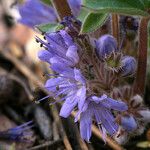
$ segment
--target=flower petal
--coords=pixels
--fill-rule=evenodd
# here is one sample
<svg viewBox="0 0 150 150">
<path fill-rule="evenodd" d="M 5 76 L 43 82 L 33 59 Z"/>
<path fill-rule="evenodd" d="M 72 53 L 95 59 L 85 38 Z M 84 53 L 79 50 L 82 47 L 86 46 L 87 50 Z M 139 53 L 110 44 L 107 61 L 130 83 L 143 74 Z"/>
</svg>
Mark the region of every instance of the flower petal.
<svg viewBox="0 0 150 150">
<path fill-rule="evenodd" d="M 93 101 L 98 104 L 99 103 L 106 99 L 107 97 L 108 96 L 104 94 L 100 97 L 94 96 L 93 95 L 91 101 Z"/>
<path fill-rule="evenodd" d="M 64 40 L 64 41 L 68 47 L 74 44 L 72 39 L 70 35 L 64 30 L 60 30 L 60 34 Z"/>
<path fill-rule="evenodd" d="M 123 102 L 119 100 L 115 100 L 108 97 L 106 100 L 107 101 L 102 101 L 102 105 L 103 105 L 108 108 L 111 109 L 113 109 L 119 111 L 126 111 L 128 109 L 127 105 Z"/>
<path fill-rule="evenodd" d="M 80 109 L 81 111 L 83 107 L 86 99 L 86 87 L 83 86 L 83 87 L 78 90 L 77 94 L 76 94 L 79 99 L 78 104 L 79 111 Z"/>
<path fill-rule="evenodd" d="M 70 68 L 66 65 L 62 63 L 54 63 L 51 65 L 51 69 L 56 72 L 61 74 L 67 70 L 68 72 L 68 70 L 71 71 L 71 68 Z"/>
<path fill-rule="evenodd" d="M 51 58 L 50 61 L 51 64 L 55 63 L 55 64 L 59 63 L 63 64 L 67 66 L 73 66 L 73 63 L 70 61 L 61 57 L 55 56 Z"/>
<path fill-rule="evenodd" d="M 102 124 L 107 131 L 110 135 L 114 135 L 118 130 L 119 127 L 117 123 L 116 123 L 114 118 L 110 111 L 105 108 L 102 108 L 102 106 L 99 110 L 99 116 Z"/>
<path fill-rule="evenodd" d="M 57 53 L 58 51 L 61 55 L 65 55 L 67 47 L 66 44 L 65 44 L 63 39 L 60 34 L 56 32 L 57 33 L 52 32 L 54 33 L 46 33 L 45 35 L 48 42 L 49 43 L 50 43 L 53 48 L 57 50 Z"/>
<path fill-rule="evenodd" d="M 74 70 L 75 80 L 81 82 L 79 83 L 85 84 L 85 80 L 79 69 L 74 68 Z"/>
<path fill-rule="evenodd" d="M 39 0 L 24 0 L 26 1 L 22 4 L 18 5 L 19 7 L 19 12 L 21 16 L 21 17 L 18 21 L 21 23 L 33 28 L 34 28 L 35 25 L 38 25 L 44 23 L 55 22 L 57 18 L 53 8 L 50 6 L 46 5 Z"/>
<path fill-rule="evenodd" d="M 41 60 L 49 63 L 50 61 L 50 59 L 52 56 L 50 52 L 46 50 L 42 50 L 38 52 L 38 58 Z"/>
<path fill-rule="evenodd" d="M 77 51 L 77 46 L 73 45 L 69 47 L 67 51 L 66 56 L 71 59 L 74 64 L 77 64 L 79 61 L 79 57 Z"/>
<path fill-rule="evenodd" d="M 78 101 L 72 96 L 72 97 L 67 98 L 62 107 L 61 106 L 60 115 L 61 116 L 65 118 L 66 118 L 70 115 L 74 108 L 77 104 Z"/>
<path fill-rule="evenodd" d="M 81 138 L 89 142 L 90 136 L 91 138 L 91 133 L 92 119 L 92 113 L 89 112 L 91 111 L 86 111 L 82 113 L 81 112 L 80 125 L 80 130 Z"/>
<path fill-rule="evenodd" d="M 50 91 L 55 91 L 57 86 L 61 84 L 62 81 L 63 83 L 63 79 L 61 78 L 50 78 L 52 79 L 48 79 L 45 84 L 45 88 Z"/>
</svg>

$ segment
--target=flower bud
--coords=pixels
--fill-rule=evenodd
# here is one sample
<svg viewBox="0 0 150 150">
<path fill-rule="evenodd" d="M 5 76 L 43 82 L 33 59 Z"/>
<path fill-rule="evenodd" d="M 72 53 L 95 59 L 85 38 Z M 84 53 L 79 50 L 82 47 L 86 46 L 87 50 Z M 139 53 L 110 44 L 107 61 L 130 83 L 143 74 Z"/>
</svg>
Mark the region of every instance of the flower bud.
<svg viewBox="0 0 150 150">
<path fill-rule="evenodd" d="M 144 110 L 141 110 L 137 112 L 142 116 L 142 119 L 143 121 L 148 123 L 149 121 L 150 123 L 150 110 L 148 109 Z"/>
<path fill-rule="evenodd" d="M 127 132 L 123 132 L 121 131 L 123 130 L 121 126 L 118 131 L 119 135 L 117 133 L 114 137 L 115 141 L 119 144 L 122 145 L 126 144 L 129 139 Z"/>
<path fill-rule="evenodd" d="M 130 56 L 126 56 L 122 58 L 121 63 L 121 69 L 122 67 L 121 71 L 121 75 L 124 77 L 133 75 L 135 73 L 137 66 L 137 64 L 135 58 Z"/>
<path fill-rule="evenodd" d="M 129 132 L 133 131 L 137 128 L 137 124 L 134 118 L 132 117 L 134 116 L 123 116 L 121 119 L 121 124 L 123 128 Z"/>
<path fill-rule="evenodd" d="M 145 129 L 145 126 L 139 126 L 137 130 L 136 129 L 136 134 L 137 136 L 143 134 Z"/>
<path fill-rule="evenodd" d="M 135 95 L 135 96 L 131 98 L 130 103 L 130 104 L 132 108 L 136 108 L 141 106 L 143 102 L 143 98 L 139 95 Z"/>
<path fill-rule="evenodd" d="M 117 48 L 117 43 L 116 39 L 112 36 L 108 34 L 102 36 L 97 40 L 96 45 L 96 51 L 97 55 L 100 60 L 103 60 L 109 55 L 113 52 L 118 52 L 119 50 Z"/>
</svg>

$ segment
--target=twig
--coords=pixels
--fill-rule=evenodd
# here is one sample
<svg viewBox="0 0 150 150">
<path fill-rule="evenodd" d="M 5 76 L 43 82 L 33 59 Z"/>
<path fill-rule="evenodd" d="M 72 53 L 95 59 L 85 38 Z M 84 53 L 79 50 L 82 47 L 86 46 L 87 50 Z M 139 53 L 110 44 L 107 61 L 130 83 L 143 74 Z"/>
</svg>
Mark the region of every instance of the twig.
<svg viewBox="0 0 150 150">
<path fill-rule="evenodd" d="M 73 149 L 84 150 L 89 150 L 85 142 L 83 141 L 85 140 L 82 140 L 80 135 L 79 132 L 77 125 L 77 123 L 76 125 L 70 116 L 68 119 L 67 117 L 67 120 L 64 118 L 61 119 L 63 123 L 65 130 L 66 128 L 66 133 L 67 133 L 71 140 L 70 143 L 71 141 L 72 147 Z M 61 106 L 61 105 L 59 102 L 60 106 Z"/>
<path fill-rule="evenodd" d="M 49 147 L 54 147 L 55 145 L 55 148 L 60 145 L 62 144 L 62 140 L 60 139 L 56 141 L 52 141 L 46 142 L 43 144 L 36 146 L 35 146 L 31 148 L 25 150 L 36 150 L 47 147 L 51 148 Z"/>
<path fill-rule="evenodd" d="M 12 57 L 9 53 L 2 51 L 1 50 L 1 54 L 2 54 L 14 64 L 20 72 L 26 76 L 30 81 L 35 83 L 37 85 L 41 86 L 41 89 L 44 91 L 48 93 L 49 92 L 45 91 L 45 89 L 42 82 L 39 80 L 37 80 L 38 78 L 30 69 L 25 66 L 27 65 L 25 65 L 19 60 L 13 56 Z M 107 137 L 106 138 L 107 144 L 112 148 L 115 150 L 123 150 L 123 148 L 113 141 L 111 138 Z M 97 128 L 93 125 L 92 130 L 93 133 L 100 139 L 102 139 L 102 136 Z M 75 112 L 72 112 L 72 115 L 75 116 Z M 20 65 L 16 65 L 16 63 L 18 64 Z M 117 148 L 119 149 L 116 149 Z"/>
<path fill-rule="evenodd" d="M 124 150 L 122 149 L 124 148 L 119 145 L 109 137 L 107 135 L 106 141 L 111 148 L 115 150 Z M 94 135 L 101 139 L 102 139 L 102 135 L 97 127 L 93 125 L 92 127 L 92 131 Z"/>
<path fill-rule="evenodd" d="M 9 53 L 4 50 L 5 51 L 0 51 L 0 52 L 4 57 L 12 62 L 18 70 L 22 73 L 28 78 L 29 78 L 31 82 L 32 82 L 36 85 L 39 86 L 43 86 L 43 84 L 37 76 L 35 76 L 35 74 L 29 69 L 27 68 L 29 67 L 25 67 L 27 66 L 18 59 Z"/>
<path fill-rule="evenodd" d="M 54 121 L 52 126 L 53 134 L 53 138 L 54 140 L 58 140 L 59 139 L 59 135 L 58 130 L 56 125 L 56 121 Z"/>
<path fill-rule="evenodd" d="M 120 41 L 119 36 L 119 18 L 118 14 L 112 14 L 112 34 L 116 39 L 118 43 L 118 46 Z"/>
<path fill-rule="evenodd" d="M 58 114 L 59 114 L 57 109 L 56 105 L 54 105 L 50 108 L 52 109 L 53 118 L 54 118 L 60 132 L 61 136 L 63 139 L 64 144 L 67 150 L 72 150 L 72 148 L 70 144 L 66 134 L 63 127 L 62 122 Z"/>
<path fill-rule="evenodd" d="M 148 23 L 150 18 L 149 17 L 147 18 L 142 18 L 141 20 L 139 32 L 139 40 L 138 57 L 138 63 L 136 77 L 134 82 L 133 89 L 134 94 L 138 94 L 142 96 L 144 95 L 145 85 L 146 75 L 147 59 L 148 42 L 148 27 L 147 29 Z"/>
<path fill-rule="evenodd" d="M 52 3 L 57 12 L 58 18 L 60 22 L 65 16 L 69 16 L 72 15 L 71 10 L 67 2 L 67 0 L 52 0 Z"/>
</svg>

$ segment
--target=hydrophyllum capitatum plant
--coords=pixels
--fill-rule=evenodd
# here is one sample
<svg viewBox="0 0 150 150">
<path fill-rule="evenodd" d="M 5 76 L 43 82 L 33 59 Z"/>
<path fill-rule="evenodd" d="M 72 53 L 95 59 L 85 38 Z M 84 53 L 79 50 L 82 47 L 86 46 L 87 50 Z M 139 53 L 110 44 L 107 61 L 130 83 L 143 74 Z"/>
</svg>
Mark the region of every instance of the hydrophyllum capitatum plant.
<svg viewBox="0 0 150 150">
<path fill-rule="evenodd" d="M 50 93 L 49 97 L 53 97 L 55 99 L 60 102 L 63 101 L 63 104 L 60 111 L 60 116 L 66 118 L 70 115 L 73 110 L 77 110 L 77 114 L 75 118 L 75 122 L 78 121 L 80 122 L 80 132 L 82 139 L 83 139 L 89 142 L 91 135 L 91 127 L 93 122 L 96 122 L 99 129 L 103 136 L 104 142 L 107 134 L 119 137 L 123 136 L 123 132 L 124 130 L 127 134 L 136 130 L 138 130 L 139 122 L 135 120 L 135 115 L 131 109 L 131 102 L 127 101 L 123 97 L 114 96 L 113 92 L 115 87 L 116 89 L 119 84 L 119 81 L 127 77 L 134 76 L 137 67 L 137 63 L 134 57 L 125 55 L 122 52 L 116 40 L 113 36 L 108 34 L 104 35 L 97 39 L 92 38 L 87 34 L 79 35 L 80 28 L 82 23 L 71 16 L 69 17 L 65 17 L 61 23 L 64 27 L 63 29 L 55 32 L 49 33 L 44 33 L 44 39 L 36 38 L 37 42 L 39 42 L 44 49 L 38 53 L 38 57 L 43 61 L 49 63 L 50 69 L 54 72 L 48 76 L 51 77 L 45 82 L 45 87 Z M 131 100 L 135 97 L 136 100 L 136 96 L 132 95 Z M 43 100 L 44 98 L 40 100 L 39 101 Z"/>
</svg>

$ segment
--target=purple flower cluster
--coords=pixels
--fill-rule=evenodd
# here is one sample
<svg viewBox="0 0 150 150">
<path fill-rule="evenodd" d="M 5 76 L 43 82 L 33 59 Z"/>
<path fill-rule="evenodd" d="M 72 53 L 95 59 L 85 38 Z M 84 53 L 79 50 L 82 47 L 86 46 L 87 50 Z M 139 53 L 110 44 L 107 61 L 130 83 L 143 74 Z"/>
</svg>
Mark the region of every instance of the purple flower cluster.
<svg viewBox="0 0 150 150">
<path fill-rule="evenodd" d="M 116 72 L 120 73 L 123 77 L 129 76 L 133 76 L 131 75 L 135 74 L 136 68 L 136 61 L 134 57 L 130 56 L 122 55 L 121 51 L 120 50 L 117 46 L 117 42 L 115 38 L 113 36 L 109 35 L 104 35 L 98 39 L 96 43 L 96 53 L 98 57 L 101 61 L 106 61 L 107 66 Z"/>
<path fill-rule="evenodd" d="M 42 40 L 37 37 L 36 40 L 42 44 L 40 45 L 46 49 L 39 51 L 38 56 L 42 61 L 49 63 L 50 69 L 54 72 L 48 76 L 52 77 L 46 81 L 45 88 L 52 94 L 50 94 L 54 99 L 59 97 L 59 101 L 64 101 L 64 102 L 60 111 L 60 116 L 67 118 L 74 109 L 78 110 L 75 120 L 76 121 L 80 120 L 80 131 L 82 139 L 89 141 L 91 136 L 91 129 L 93 121 L 97 122 L 100 131 L 103 135 L 104 140 L 107 133 L 112 136 L 116 134 L 119 129 L 119 125 L 116 120 L 117 112 L 124 112 L 129 108 L 124 101 L 110 98 L 110 92 L 116 81 L 119 75 L 121 77 L 126 77 L 134 74 L 136 69 L 136 62 L 134 58 L 130 56 L 124 56 L 121 52 L 117 47 L 117 43 L 113 36 L 109 35 L 104 35 L 94 42 L 91 43 L 91 38 L 87 35 L 79 36 L 75 34 L 74 36 L 71 31 L 77 32 L 77 23 L 80 29 L 80 23 L 77 21 L 75 22 L 73 17 L 69 18 L 66 18 L 62 21 L 64 25 L 64 29 L 53 33 L 45 33 L 44 38 L 46 40 Z M 117 71 L 111 70 L 109 65 L 113 65 L 113 68 Z M 124 119 L 122 122 L 125 124 L 129 123 Z M 76 23 L 76 28 L 74 28 L 74 23 Z"/>
</svg>

